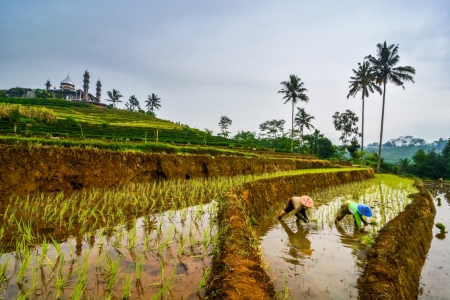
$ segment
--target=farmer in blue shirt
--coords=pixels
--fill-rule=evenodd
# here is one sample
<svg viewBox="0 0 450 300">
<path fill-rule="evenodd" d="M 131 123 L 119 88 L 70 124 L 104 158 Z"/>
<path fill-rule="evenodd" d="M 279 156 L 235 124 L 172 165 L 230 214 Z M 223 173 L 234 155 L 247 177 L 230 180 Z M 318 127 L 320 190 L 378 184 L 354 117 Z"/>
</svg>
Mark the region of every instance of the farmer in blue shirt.
<svg viewBox="0 0 450 300">
<path fill-rule="evenodd" d="M 371 217 L 373 213 L 370 207 L 364 204 L 359 204 L 353 201 L 347 201 L 341 204 L 341 206 L 334 221 L 336 225 L 341 220 L 347 215 L 353 215 L 354 220 L 356 225 L 360 230 L 361 228 L 361 222 L 365 223 L 364 224 L 364 225 L 368 225 L 368 224 L 364 219 L 362 216 L 369 217 Z"/>
</svg>

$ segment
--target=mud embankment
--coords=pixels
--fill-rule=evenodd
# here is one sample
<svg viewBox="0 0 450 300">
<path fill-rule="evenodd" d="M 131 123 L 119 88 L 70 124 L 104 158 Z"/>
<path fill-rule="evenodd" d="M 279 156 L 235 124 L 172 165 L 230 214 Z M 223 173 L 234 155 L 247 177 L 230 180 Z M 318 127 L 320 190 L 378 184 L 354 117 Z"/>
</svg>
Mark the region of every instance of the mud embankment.
<svg viewBox="0 0 450 300">
<path fill-rule="evenodd" d="M 412 203 L 406 206 L 405 210 L 392 220 L 380 231 L 375 243 L 368 254 L 368 261 L 363 273 L 358 280 L 359 299 L 417 299 L 419 291 L 419 281 L 421 273 L 432 239 L 432 229 L 436 212 L 432 196 L 420 181 L 415 183 L 420 192 L 410 195 L 413 199 Z"/>
<path fill-rule="evenodd" d="M 272 282 L 262 265 L 261 255 L 259 247 L 259 235 L 250 223 L 250 216 L 257 218 L 263 215 L 274 207 L 286 202 L 291 196 L 307 194 L 317 189 L 373 178 L 374 174 L 372 169 L 360 169 L 362 170 L 323 173 L 288 176 L 271 178 L 247 183 L 240 187 L 230 189 L 219 211 L 219 249 L 214 258 L 211 275 L 209 279 L 209 297 L 216 299 L 272 299 L 275 293 Z"/>
<path fill-rule="evenodd" d="M 0 146 L 0 200 L 4 199 L 12 194 L 19 195 L 24 195 L 28 193 L 63 191 L 68 192 L 85 188 L 107 188 L 125 184 L 140 182 L 147 182 L 160 179 L 171 179 L 182 178 L 230 176 L 292 170 L 308 168 L 328 168 L 333 166 L 328 161 L 314 160 L 270 159 L 222 156 L 194 155 L 153 154 L 134 152 L 121 152 L 84 149 L 46 147 L 6 146 Z"/>
</svg>

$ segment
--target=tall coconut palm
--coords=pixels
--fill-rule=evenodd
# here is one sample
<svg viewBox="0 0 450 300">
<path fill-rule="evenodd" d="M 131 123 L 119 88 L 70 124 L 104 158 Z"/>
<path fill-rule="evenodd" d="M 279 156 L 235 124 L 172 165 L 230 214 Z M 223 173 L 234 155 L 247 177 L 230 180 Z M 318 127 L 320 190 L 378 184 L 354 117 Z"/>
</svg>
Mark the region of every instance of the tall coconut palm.
<svg viewBox="0 0 450 300">
<path fill-rule="evenodd" d="M 377 74 L 373 68 L 367 60 L 362 63 L 358 63 L 358 70 L 351 69 L 355 76 L 351 77 L 350 86 L 349 85 L 350 90 L 347 98 L 351 96 L 355 97 L 357 93 L 361 91 L 362 97 L 362 121 L 361 144 L 361 157 L 362 159 L 362 154 L 364 142 L 364 101 L 365 97 L 369 97 L 370 93 L 369 92 L 373 93 L 376 91 L 382 94 L 382 90 L 376 83 Z"/>
<path fill-rule="evenodd" d="M 291 141 L 291 152 L 293 152 L 293 145 L 294 123 L 294 109 L 295 105 L 299 100 L 301 101 L 308 102 L 309 100 L 308 96 L 303 93 L 307 91 L 307 89 L 303 87 L 304 85 L 300 78 L 295 75 L 290 75 L 289 81 L 284 81 L 280 83 L 284 88 L 277 92 L 286 95 L 282 98 L 286 100 L 284 103 L 285 104 L 290 101 L 292 102 L 292 118 Z"/>
<path fill-rule="evenodd" d="M 155 107 L 158 111 L 161 106 L 160 101 L 161 100 L 156 94 L 152 93 L 151 97 L 149 94 L 147 100 L 145 101 L 146 103 L 146 107 L 147 107 L 149 111 L 154 112 Z"/>
<path fill-rule="evenodd" d="M 304 108 L 297 108 L 298 110 L 295 116 L 295 117 L 294 121 L 296 126 L 299 127 L 300 134 L 301 136 L 302 142 L 303 144 L 303 131 L 305 127 L 308 131 L 309 130 L 316 128 L 310 123 L 315 118 L 307 113 L 306 112 Z"/>
<path fill-rule="evenodd" d="M 121 102 L 123 102 L 119 99 L 124 96 L 120 94 L 120 91 L 113 89 L 111 93 L 111 91 L 106 92 L 109 97 L 109 99 L 105 99 L 108 101 L 113 103 L 113 107 L 116 107 L 116 103 Z"/>
<path fill-rule="evenodd" d="M 383 97 L 382 112 L 380 138 L 378 156 L 377 172 L 379 171 L 381 160 L 381 153 L 383 130 L 385 102 L 386 88 L 386 84 L 388 81 L 398 86 L 402 86 L 405 90 L 404 82 L 409 81 L 414 83 L 413 76 L 415 73 L 415 68 L 408 66 L 403 66 L 395 67 L 400 59 L 398 52 L 398 45 L 392 44 L 388 46 L 385 40 L 384 44 L 377 44 L 377 54 L 375 58 L 370 55 L 366 57 L 372 65 L 375 70 L 377 76 L 376 83 L 380 85 L 383 84 Z"/>
</svg>

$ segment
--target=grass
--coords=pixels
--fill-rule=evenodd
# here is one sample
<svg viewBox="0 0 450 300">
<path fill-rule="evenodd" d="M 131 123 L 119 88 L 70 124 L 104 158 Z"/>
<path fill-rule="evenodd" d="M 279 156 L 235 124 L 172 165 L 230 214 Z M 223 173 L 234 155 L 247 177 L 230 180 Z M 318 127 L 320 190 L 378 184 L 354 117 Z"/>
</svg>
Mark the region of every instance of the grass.
<svg viewBox="0 0 450 300">
<path fill-rule="evenodd" d="M 183 125 L 144 114 L 125 110 L 101 108 L 90 104 L 57 99 L 2 98 L 0 103 L 19 104 L 23 106 L 29 106 L 37 108 L 42 107 L 51 109 L 55 114 L 57 119 L 57 123 L 47 123 L 38 125 L 28 128 L 23 124 L 19 124 L 18 129 L 18 133 L 25 134 L 26 131 L 34 135 L 73 138 L 90 138 L 105 139 L 117 141 L 123 140 L 138 141 L 155 141 L 157 134 L 159 142 L 177 143 L 184 144 L 203 144 L 206 133 L 202 131 Z M 207 144 L 227 146 L 230 144 L 230 140 L 222 137 L 214 136 L 208 136 L 206 139 Z M 0 134 L 13 134 L 13 128 L 8 121 L 0 119 Z M 238 141 L 232 141 L 232 144 L 239 145 Z"/>
<path fill-rule="evenodd" d="M 246 156 L 257 156 L 253 154 L 235 150 L 231 150 L 202 146 L 177 146 L 169 144 L 149 142 L 145 143 L 115 142 L 110 142 L 99 140 L 76 140 L 64 139 L 56 140 L 31 137 L 33 138 L 8 136 L 0 136 L 0 144 L 19 145 L 26 145 L 33 148 L 44 146 L 91 149 L 117 151 L 130 151 L 148 153 L 184 154 L 208 154 L 216 156 L 221 155 Z"/>
</svg>

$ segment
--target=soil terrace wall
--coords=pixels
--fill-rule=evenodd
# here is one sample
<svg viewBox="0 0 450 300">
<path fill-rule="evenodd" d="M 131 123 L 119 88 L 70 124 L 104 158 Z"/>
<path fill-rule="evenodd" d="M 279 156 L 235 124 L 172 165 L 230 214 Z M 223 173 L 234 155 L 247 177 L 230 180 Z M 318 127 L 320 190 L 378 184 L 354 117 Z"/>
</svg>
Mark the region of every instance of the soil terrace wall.
<svg viewBox="0 0 450 300">
<path fill-rule="evenodd" d="M 14 146 L 2 145 L 0 149 L 0 201 L 13 194 L 18 195 L 24 195 L 28 193 L 64 191 L 68 192 L 83 188 L 106 188 L 124 184 L 162 179 L 229 176 L 291 170 L 307 168 L 328 168 L 333 166 L 328 162 L 320 160 L 268 159 L 227 156 L 191 155 L 153 154 L 134 152 L 123 152 L 67 148 Z"/>
<path fill-rule="evenodd" d="M 373 178 L 374 174 L 372 169 L 360 169 L 362 170 L 310 174 L 276 177 L 247 183 L 240 187 L 230 189 L 220 208 L 218 218 L 220 230 L 219 243 L 220 250 L 214 257 L 211 275 L 209 279 L 209 297 L 216 299 L 272 299 L 275 293 L 272 282 L 262 266 L 261 256 L 259 252 L 259 236 L 253 229 L 249 221 L 249 216 L 252 215 L 257 218 L 261 216 L 276 204 L 285 203 L 291 196 L 306 194 L 316 189 Z"/>
<path fill-rule="evenodd" d="M 421 181 L 415 183 L 420 192 L 409 196 L 413 198 L 412 203 L 406 206 L 405 210 L 392 220 L 380 231 L 375 243 L 368 254 L 368 261 L 363 273 L 358 280 L 357 287 L 359 291 L 359 299 L 417 299 L 419 291 L 419 282 L 421 273 L 432 239 L 432 230 L 436 211 L 432 196 Z"/>
</svg>

